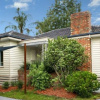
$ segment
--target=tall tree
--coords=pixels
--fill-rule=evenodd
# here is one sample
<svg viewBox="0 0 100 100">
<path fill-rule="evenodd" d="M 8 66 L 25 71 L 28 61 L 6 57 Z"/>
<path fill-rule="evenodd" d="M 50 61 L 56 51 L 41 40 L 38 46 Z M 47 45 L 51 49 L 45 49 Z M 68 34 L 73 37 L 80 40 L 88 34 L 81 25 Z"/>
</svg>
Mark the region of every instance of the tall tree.
<svg viewBox="0 0 100 100">
<path fill-rule="evenodd" d="M 51 30 L 63 28 L 70 27 L 70 22 L 71 24 L 70 19 L 70 15 L 74 13 L 80 12 L 81 10 L 81 3 L 78 3 L 77 0 L 55 0 L 55 4 L 51 6 L 49 10 L 46 15 L 47 15 L 46 18 L 43 18 L 45 19 L 41 22 L 37 21 L 39 22 L 35 22 L 36 26 L 36 29 L 38 29 L 38 33 L 40 34 L 44 32 L 50 31 Z"/>
<path fill-rule="evenodd" d="M 23 34 L 23 31 L 26 30 L 28 34 L 31 30 L 27 28 L 26 27 L 26 23 L 28 19 L 28 15 L 27 15 L 23 12 L 20 11 L 20 8 L 18 8 L 16 14 L 17 12 L 17 16 L 15 16 L 14 15 L 13 20 L 15 20 L 18 25 L 17 26 L 15 25 L 9 25 L 5 27 L 5 32 L 8 28 L 12 28 L 12 29 L 17 31 L 17 30 L 21 31 L 19 32 Z"/>
</svg>

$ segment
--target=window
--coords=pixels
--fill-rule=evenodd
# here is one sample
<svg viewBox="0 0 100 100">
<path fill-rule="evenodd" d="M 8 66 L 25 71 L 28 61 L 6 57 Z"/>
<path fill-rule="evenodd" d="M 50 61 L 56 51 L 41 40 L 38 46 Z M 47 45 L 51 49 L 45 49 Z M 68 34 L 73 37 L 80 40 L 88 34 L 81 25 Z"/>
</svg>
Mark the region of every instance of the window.
<svg viewBox="0 0 100 100">
<path fill-rule="evenodd" d="M 0 66 L 3 66 L 3 51 L 0 51 Z"/>
</svg>

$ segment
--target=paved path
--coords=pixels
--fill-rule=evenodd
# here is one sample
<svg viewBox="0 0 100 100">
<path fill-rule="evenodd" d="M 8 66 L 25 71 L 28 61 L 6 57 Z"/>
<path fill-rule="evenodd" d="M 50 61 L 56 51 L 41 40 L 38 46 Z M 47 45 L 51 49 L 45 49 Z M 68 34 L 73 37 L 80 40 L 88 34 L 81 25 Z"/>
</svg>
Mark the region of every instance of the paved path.
<svg viewBox="0 0 100 100">
<path fill-rule="evenodd" d="M 17 100 L 19 99 L 15 99 L 4 97 L 0 96 L 0 100 Z"/>
</svg>

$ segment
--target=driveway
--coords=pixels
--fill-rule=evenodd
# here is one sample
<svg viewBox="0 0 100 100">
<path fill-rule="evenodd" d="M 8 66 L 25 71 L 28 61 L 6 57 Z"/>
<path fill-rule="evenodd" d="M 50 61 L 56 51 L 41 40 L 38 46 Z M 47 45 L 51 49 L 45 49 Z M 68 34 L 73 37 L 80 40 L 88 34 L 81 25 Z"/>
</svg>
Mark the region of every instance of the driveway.
<svg viewBox="0 0 100 100">
<path fill-rule="evenodd" d="M 0 96 L 0 100 L 17 100 L 19 99 L 15 99 L 4 97 Z"/>
</svg>

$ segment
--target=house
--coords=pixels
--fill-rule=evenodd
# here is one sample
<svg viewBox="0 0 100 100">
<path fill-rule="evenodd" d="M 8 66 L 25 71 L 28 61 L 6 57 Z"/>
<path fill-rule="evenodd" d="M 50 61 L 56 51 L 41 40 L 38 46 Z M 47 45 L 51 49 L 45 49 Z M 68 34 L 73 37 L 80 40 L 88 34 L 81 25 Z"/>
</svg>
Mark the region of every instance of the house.
<svg viewBox="0 0 100 100">
<path fill-rule="evenodd" d="M 71 17 L 71 27 L 59 29 L 53 30 L 37 36 L 32 37 L 27 35 L 22 34 L 12 31 L 6 33 L 0 34 L 0 47 L 4 48 L 10 46 L 17 46 L 3 51 L 0 51 L 0 83 L 1 85 L 4 81 L 8 81 L 17 80 L 18 76 L 18 70 L 23 63 L 24 61 L 24 43 L 26 43 L 27 47 L 27 62 L 30 62 L 37 59 L 37 54 L 41 55 L 41 59 L 43 60 L 43 54 L 47 49 L 48 39 L 53 39 L 58 37 L 59 36 L 63 37 L 67 37 L 70 39 L 74 39 L 78 41 L 85 49 L 85 52 L 88 56 L 88 62 L 82 66 L 82 70 L 87 70 L 92 72 L 98 75 L 99 78 L 100 76 L 100 38 L 100 27 L 98 26 L 91 26 L 91 16 L 90 12 L 86 11 L 87 12 L 83 12 L 72 14 Z"/>
</svg>

